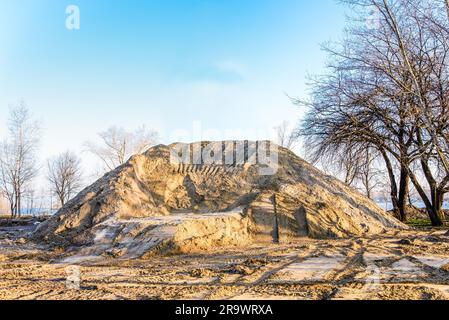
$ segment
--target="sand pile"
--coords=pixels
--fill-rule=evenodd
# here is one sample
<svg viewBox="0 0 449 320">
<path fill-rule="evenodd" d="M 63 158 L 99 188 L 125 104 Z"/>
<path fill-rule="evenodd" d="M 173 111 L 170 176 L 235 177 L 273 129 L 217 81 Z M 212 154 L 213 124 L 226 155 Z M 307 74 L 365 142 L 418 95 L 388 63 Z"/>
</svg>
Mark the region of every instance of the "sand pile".
<svg viewBox="0 0 449 320">
<path fill-rule="evenodd" d="M 237 211 L 203 214 L 176 214 L 160 217 L 125 219 L 117 219 L 113 217 L 92 227 L 89 233 L 95 235 L 92 241 L 84 244 L 84 246 L 72 248 L 75 255 L 67 257 L 64 262 L 76 262 L 88 260 L 95 260 L 102 256 L 107 257 L 129 259 L 147 257 L 162 253 L 196 253 L 208 251 L 212 248 L 227 247 L 241 247 L 251 242 L 251 236 L 249 232 L 249 217 L 242 218 L 241 212 Z"/>
<path fill-rule="evenodd" d="M 126 164 L 109 173 L 79 194 L 53 217 L 41 225 L 34 234 L 35 239 L 68 245 L 97 246 L 103 241 L 102 253 L 109 251 L 125 255 L 139 245 L 138 256 L 150 251 L 156 247 L 167 246 L 183 253 L 220 245 L 246 245 L 254 234 L 271 235 L 279 233 L 281 238 L 288 237 L 307 236 L 315 238 L 331 238 L 379 234 L 391 228 L 406 228 L 402 224 L 388 215 L 373 202 L 334 178 L 324 174 L 288 150 L 265 142 L 228 142 L 160 145 L 150 149 L 145 154 L 132 157 Z M 276 202 L 276 214 L 272 204 Z"/>
</svg>

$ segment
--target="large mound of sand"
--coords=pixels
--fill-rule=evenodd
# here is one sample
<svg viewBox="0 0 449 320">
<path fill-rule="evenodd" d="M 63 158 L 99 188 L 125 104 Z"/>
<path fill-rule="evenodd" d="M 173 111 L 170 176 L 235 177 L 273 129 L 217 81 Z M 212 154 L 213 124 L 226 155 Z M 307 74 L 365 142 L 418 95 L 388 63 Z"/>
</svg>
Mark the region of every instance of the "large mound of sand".
<svg viewBox="0 0 449 320">
<path fill-rule="evenodd" d="M 124 165 L 111 172 L 81 192 L 53 217 L 38 228 L 33 237 L 37 239 L 72 245 L 91 245 L 105 243 L 104 250 L 114 248 L 125 255 L 130 243 L 152 243 L 139 252 L 168 243 L 181 251 L 192 251 L 192 247 L 199 248 L 216 245 L 230 244 L 241 245 L 248 242 L 251 235 L 260 234 L 271 235 L 276 229 L 281 237 L 309 236 L 315 238 L 333 238 L 368 235 L 381 233 L 391 228 L 406 228 L 403 224 L 388 215 L 373 202 L 334 178 L 324 174 L 286 149 L 276 146 L 278 167 L 272 173 L 257 161 L 260 156 L 253 142 L 236 142 L 214 143 L 223 153 L 215 163 L 194 160 L 195 150 L 206 151 L 207 142 L 183 145 L 182 150 L 192 151 L 188 161 L 174 161 L 173 155 L 179 152 L 179 144 L 167 146 L 161 145 L 152 148 L 142 155 L 135 155 Z M 245 158 L 238 160 L 236 149 L 243 144 Z M 233 162 L 224 165 L 218 160 L 224 160 L 227 154 L 235 157 Z M 272 196 L 275 195 L 277 213 L 275 213 Z M 161 230 L 170 230 L 169 236 L 163 235 Z M 233 211 L 232 219 L 225 215 Z M 177 242 L 172 239 L 179 239 L 180 233 L 182 240 Z M 238 220 L 234 212 L 238 212 Z"/>
</svg>

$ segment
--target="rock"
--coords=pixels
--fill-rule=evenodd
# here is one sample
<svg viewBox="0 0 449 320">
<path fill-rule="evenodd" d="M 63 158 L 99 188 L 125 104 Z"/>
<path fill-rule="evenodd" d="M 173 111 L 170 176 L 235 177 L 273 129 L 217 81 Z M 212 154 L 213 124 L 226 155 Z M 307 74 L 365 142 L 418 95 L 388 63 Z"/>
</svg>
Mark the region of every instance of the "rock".
<svg viewBox="0 0 449 320">
<path fill-rule="evenodd" d="M 91 252 L 104 251 L 114 246 L 125 247 L 126 251 L 138 256 L 145 252 L 206 250 L 218 246 L 244 246 L 251 242 L 252 235 L 261 234 L 269 236 L 277 225 L 281 238 L 304 236 L 315 238 L 340 238 L 379 234 L 391 229 L 407 229 L 405 225 L 388 215 L 372 201 L 336 179 L 322 173 L 287 149 L 272 145 L 274 154 L 278 154 L 277 169 L 266 176 L 267 170 L 276 167 L 254 164 L 247 159 L 261 158 L 261 151 L 249 147 L 261 145 L 253 142 L 241 142 L 211 143 L 181 144 L 183 150 L 208 150 L 209 146 L 227 155 L 235 156 L 238 145 L 245 146 L 245 164 L 235 162 L 226 166 L 218 163 L 200 164 L 177 163 L 171 160 L 177 145 L 153 147 L 144 154 L 132 157 L 128 162 L 109 173 L 82 191 L 53 217 L 39 225 L 33 235 L 34 240 L 49 239 L 58 243 L 63 240 L 72 245 L 83 246 L 90 244 L 97 246 Z M 272 194 L 276 194 L 277 215 L 274 210 Z"/>
<path fill-rule="evenodd" d="M 199 269 L 196 269 L 191 271 L 190 274 L 192 277 L 201 278 L 205 278 L 212 277 L 214 274 L 214 272 L 208 269 L 204 269 L 203 268 Z"/>
<path fill-rule="evenodd" d="M 28 241 L 24 238 L 19 238 L 16 242 L 19 244 L 24 244 Z"/>
<path fill-rule="evenodd" d="M 440 237 L 432 236 L 426 236 L 428 237 L 424 237 L 422 240 L 426 242 L 437 243 L 442 242 L 442 239 L 438 238 Z"/>
<path fill-rule="evenodd" d="M 447 265 L 443 265 L 440 269 L 446 272 L 449 272 L 449 264 L 445 264 Z"/>
<path fill-rule="evenodd" d="M 229 271 L 230 273 L 244 275 L 250 275 L 254 273 L 255 271 L 255 270 L 245 265 L 234 265 Z"/>
<path fill-rule="evenodd" d="M 115 258 L 122 257 L 125 252 L 125 250 L 116 248 L 111 248 L 113 249 L 106 250 L 104 253 L 104 255 Z"/>
<path fill-rule="evenodd" d="M 397 243 L 401 245 L 413 245 L 413 241 L 409 239 L 402 239 L 397 242 Z"/>
</svg>

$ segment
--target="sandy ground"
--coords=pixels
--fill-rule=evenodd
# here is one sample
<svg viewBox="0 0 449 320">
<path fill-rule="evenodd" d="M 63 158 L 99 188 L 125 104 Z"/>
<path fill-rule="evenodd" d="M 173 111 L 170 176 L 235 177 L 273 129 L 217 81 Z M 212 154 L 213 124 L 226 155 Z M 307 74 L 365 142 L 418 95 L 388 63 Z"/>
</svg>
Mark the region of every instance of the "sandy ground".
<svg viewBox="0 0 449 320">
<path fill-rule="evenodd" d="M 97 258 L 72 259 L 60 250 L 51 250 L 25 241 L 24 235 L 31 230 L 32 226 L 0 227 L 0 299 L 230 299 L 449 299 L 449 237 L 444 236 L 445 231 L 410 231 L 390 234 L 375 238 L 322 241 L 306 239 L 298 239 L 292 242 L 284 242 L 278 245 L 264 240 L 245 249 L 223 249 L 197 255 L 156 256 L 145 260 L 119 260 L 105 257 Z"/>
</svg>

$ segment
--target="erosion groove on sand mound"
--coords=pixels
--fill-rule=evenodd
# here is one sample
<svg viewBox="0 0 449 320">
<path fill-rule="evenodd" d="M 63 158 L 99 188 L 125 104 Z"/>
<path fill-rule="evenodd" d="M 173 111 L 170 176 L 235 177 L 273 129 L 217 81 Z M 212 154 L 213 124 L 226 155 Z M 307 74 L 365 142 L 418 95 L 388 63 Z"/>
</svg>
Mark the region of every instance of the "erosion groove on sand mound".
<svg viewBox="0 0 449 320">
<path fill-rule="evenodd" d="M 280 240 L 290 237 L 336 238 L 379 234 L 393 228 L 402 229 L 407 227 L 388 215 L 373 202 L 337 180 L 322 173 L 287 149 L 276 147 L 278 154 L 278 170 L 272 175 L 261 175 L 261 165 L 251 162 L 261 155 L 247 146 L 255 143 L 245 142 L 245 155 L 241 163 L 235 162 L 229 165 L 194 163 L 173 163 L 171 156 L 176 145 L 153 147 L 143 154 L 134 156 L 125 164 L 106 175 L 84 190 L 65 206 L 53 217 L 40 225 L 33 235 L 34 239 L 64 245 L 84 246 L 95 243 L 96 233 L 106 221 L 125 221 L 135 219 L 189 219 L 193 215 L 203 221 L 203 229 L 208 231 L 182 240 L 200 248 L 231 243 L 228 233 L 220 231 L 218 227 L 219 215 L 225 219 L 228 211 L 236 210 L 244 214 L 233 220 L 232 225 L 244 234 L 272 235 L 274 229 L 279 230 Z M 143 232 L 127 239 L 141 246 L 154 248 L 153 242 L 159 235 L 153 233 L 165 231 L 156 228 L 149 232 Z M 184 145 L 184 149 L 207 148 L 208 142 Z M 236 146 L 237 142 L 216 143 L 212 145 L 222 149 Z M 163 247 L 177 247 L 170 242 L 161 241 Z M 207 215 L 219 212 L 212 221 Z M 276 195 L 276 210 L 274 210 L 273 195 Z M 215 241 L 200 241 L 201 236 Z M 114 242 L 106 245 L 114 246 Z"/>
</svg>

